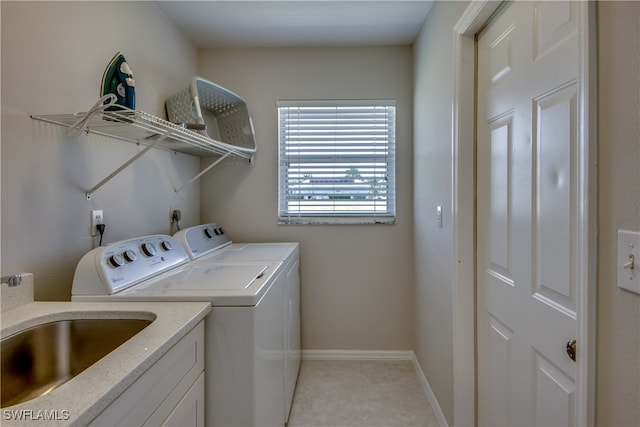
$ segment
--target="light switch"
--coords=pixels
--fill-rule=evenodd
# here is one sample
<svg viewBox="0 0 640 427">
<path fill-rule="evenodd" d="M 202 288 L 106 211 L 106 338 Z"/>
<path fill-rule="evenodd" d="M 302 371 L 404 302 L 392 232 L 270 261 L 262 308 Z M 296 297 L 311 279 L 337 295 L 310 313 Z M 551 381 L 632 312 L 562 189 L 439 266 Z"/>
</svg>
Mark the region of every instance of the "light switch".
<svg viewBox="0 0 640 427">
<path fill-rule="evenodd" d="M 617 278 L 618 287 L 635 293 L 640 294 L 640 232 L 635 232 L 623 230 L 618 230 Z"/>
</svg>

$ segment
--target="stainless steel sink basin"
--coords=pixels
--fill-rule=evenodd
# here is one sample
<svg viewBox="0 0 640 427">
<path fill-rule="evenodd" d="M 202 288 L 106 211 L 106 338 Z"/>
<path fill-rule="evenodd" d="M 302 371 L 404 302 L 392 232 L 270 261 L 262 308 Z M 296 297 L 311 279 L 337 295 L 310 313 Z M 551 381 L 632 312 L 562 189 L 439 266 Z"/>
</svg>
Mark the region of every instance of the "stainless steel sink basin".
<svg viewBox="0 0 640 427">
<path fill-rule="evenodd" d="M 0 341 L 1 371 L 1 408 L 24 402 L 46 394 L 76 376 L 149 325 L 153 320 L 127 319 L 106 319 L 74 319 L 57 321 L 36 326 L 19 332 Z"/>
</svg>

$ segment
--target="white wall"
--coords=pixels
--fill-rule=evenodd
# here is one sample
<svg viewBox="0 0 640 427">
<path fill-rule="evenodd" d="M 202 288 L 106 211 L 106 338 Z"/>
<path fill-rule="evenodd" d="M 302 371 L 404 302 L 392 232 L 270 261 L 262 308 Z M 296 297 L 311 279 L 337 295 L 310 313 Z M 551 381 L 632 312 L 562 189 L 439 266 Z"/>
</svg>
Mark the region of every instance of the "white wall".
<svg viewBox="0 0 640 427">
<path fill-rule="evenodd" d="M 617 287 L 617 229 L 640 231 L 640 2 L 598 2 L 598 85 L 599 209 L 598 306 L 596 426 L 637 426 L 640 419 L 640 295 L 633 294 Z"/>
<path fill-rule="evenodd" d="M 93 240 L 89 235 L 90 209 L 103 209 L 107 225 L 105 240 L 110 241 L 152 233 L 169 232 L 171 208 L 182 209 L 185 224 L 199 223 L 199 185 L 192 186 L 179 195 L 174 195 L 173 186 L 194 176 L 199 171 L 199 160 L 194 157 L 153 150 L 93 195 L 92 201 L 86 201 L 84 192 L 134 154 L 139 148 L 132 144 L 94 135 L 71 139 L 65 138 L 62 127 L 32 120 L 30 114 L 53 114 L 85 111 L 98 100 L 103 71 L 114 54 L 119 50 L 123 52 L 134 72 L 138 108 L 157 115 L 164 115 L 164 99 L 188 85 L 197 67 L 197 51 L 152 2 L 11 2 L 1 1 L 2 89 L 1 179 L 2 275 L 23 272 L 35 272 L 35 297 L 44 300 L 68 300 L 75 266 L 82 255 L 93 247 Z"/>
<path fill-rule="evenodd" d="M 258 148 L 256 163 L 253 167 L 236 161 L 226 161 L 204 177 L 202 182 L 201 219 L 223 224 L 235 241 L 299 241 L 301 246 L 302 345 L 304 349 L 407 350 L 412 348 L 413 327 L 412 184 L 412 63 L 410 47 L 336 47 L 338 48 L 230 49 L 201 50 L 199 63 L 201 75 L 237 93 L 247 100 L 255 128 Z M 397 98 L 397 221 L 395 225 L 319 226 L 277 226 L 277 195 L 278 169 L 276 100 L 281 99 L 366 99 Z"/>
</svg>

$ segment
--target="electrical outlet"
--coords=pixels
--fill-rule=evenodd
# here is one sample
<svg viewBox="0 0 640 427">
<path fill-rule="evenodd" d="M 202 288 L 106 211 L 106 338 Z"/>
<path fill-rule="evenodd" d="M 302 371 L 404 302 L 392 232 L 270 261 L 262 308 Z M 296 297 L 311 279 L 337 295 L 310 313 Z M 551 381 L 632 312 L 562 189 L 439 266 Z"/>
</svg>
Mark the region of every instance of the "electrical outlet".
<svg viewBox="0 0 640 427">
<path fill-rule="evenodd" d="M 91 227 L 90 232 L 91 236 L 95 236 L 98 235 L 97 227 L 95 227 L 99 224 L 104 224 L 104 217 L 103 210 L 91 210 Z"/>
</svg>

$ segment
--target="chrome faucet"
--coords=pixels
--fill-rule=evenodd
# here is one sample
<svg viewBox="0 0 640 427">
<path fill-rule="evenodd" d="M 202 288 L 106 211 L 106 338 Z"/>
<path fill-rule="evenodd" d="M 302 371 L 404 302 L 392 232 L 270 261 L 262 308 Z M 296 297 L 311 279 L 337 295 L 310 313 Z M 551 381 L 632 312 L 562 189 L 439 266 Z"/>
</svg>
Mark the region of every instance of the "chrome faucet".
<svg viewBox="0 0 640 427">
<path fill-rule="evenodd" d="M 0 283 L 7 283 L 8 287 L 15 287 L 20 285 L 22 281 L 22 276 L 21 274 L 18 274 L 14 275 L 2 276 L 0 279 Z"/>
</svg>

